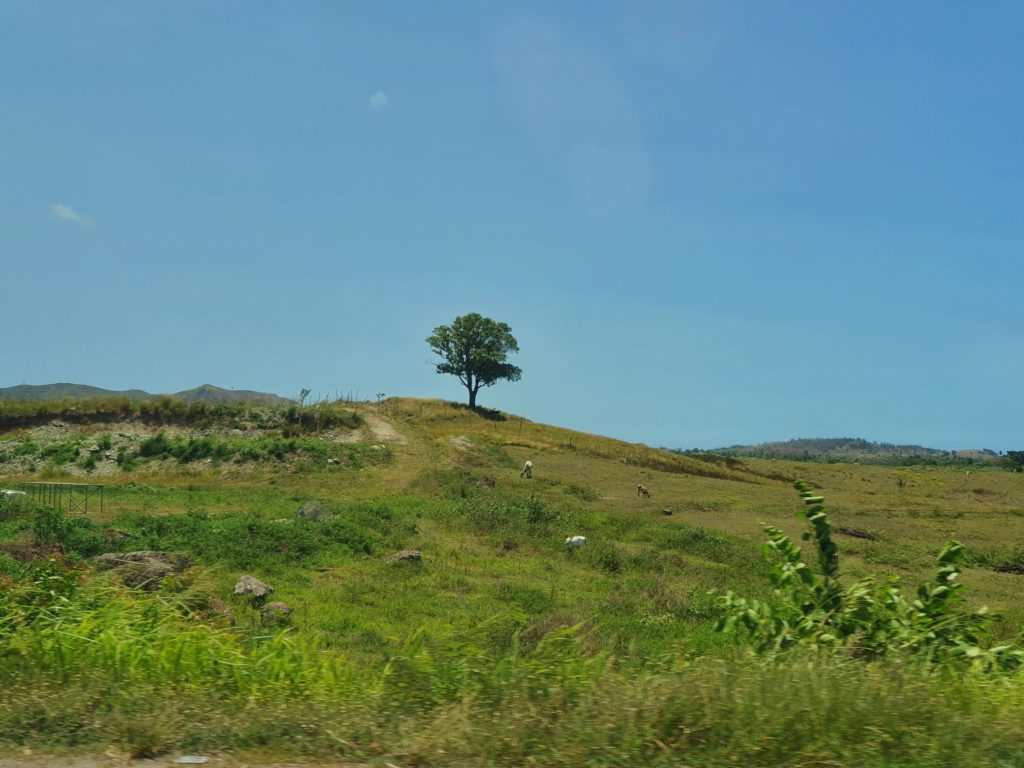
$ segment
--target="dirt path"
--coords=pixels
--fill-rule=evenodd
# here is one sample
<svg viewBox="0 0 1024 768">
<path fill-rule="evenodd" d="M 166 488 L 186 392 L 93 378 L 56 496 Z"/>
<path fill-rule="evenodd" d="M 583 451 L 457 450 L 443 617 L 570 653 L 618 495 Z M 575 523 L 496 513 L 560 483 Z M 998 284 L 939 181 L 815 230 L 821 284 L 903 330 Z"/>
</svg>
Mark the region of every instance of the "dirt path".
<svg viewBox="0 0 1024 768">
<path fill-rule="evenodd" d="M 405 444 L 407 440 L 405 436 L 398 432 L 390 422 L 380 415 L 365 409 L 362 414 L 368 429 L 373 438 L 382 442 L 392 442 L 401 444 Z"/>
</svg>

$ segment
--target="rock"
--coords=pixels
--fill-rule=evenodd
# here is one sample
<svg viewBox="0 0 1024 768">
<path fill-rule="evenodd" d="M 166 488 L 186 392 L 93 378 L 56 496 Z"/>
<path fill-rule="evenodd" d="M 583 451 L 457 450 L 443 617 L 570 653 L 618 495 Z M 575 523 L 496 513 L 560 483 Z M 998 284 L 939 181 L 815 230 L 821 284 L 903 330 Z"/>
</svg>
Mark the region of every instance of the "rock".
<svg viewBox="0 0 1024 768">
<path fill-rule="evenodd" d="M 481 491 L 488 492 L 494 489 L 496 482 L 494 478 L 486 477 L 477 482 L 477 486 Z"/>
<path fill-rule="evenodd" d="M 869 532 L 849 527 L 840 526 L 835 529 L 836 533 L 856 538 L 872 541 L 876 541 L 878 540 L 877 536 Z"/>
<path fill-rule="evenodd" d="M 113 552 L 100 555 L 93 559 L 100 567 L 113 568 L 128 563 L 136 563 L 154 560 L 168 564 L 175 572 L 180 572 L 193 565 L 191 559 L 183 553 L 162 551 L 136 551 L 132 552 Z"/>
<path fill-rule="evenodd" d="M 674 512 L 670 509 L 666 508 L 661 510 L 661 513 L 664 515 L 671 516 Z"/>
<path fill-rule="evenodd" d="M 137 535 L 120 529 L 112 528 L 102 529 L 102 533 L 108 544 L 112 546 L 120 544 L 130 538 L 138 538 Z"/>
<path fill-rule="evenodd" d="M 92 559 L 101 570 L 115 570 L 117 574 L 126 585 L 135 588 L 151 591 L 158 589 L 163 578 L 174 573 L 180 573 L 193 565 L 192 561 L 183 553 L 156 551 L 138 551 L 123 553 L 106 553 Z"/>
<path fill-rule="evenodd" d="M 328 458 L 326 463 L 329 465 L 336 465 L 340 463 L 338 459 L 334 458 Z"/>
<path fill-rule="evenodd" d="M 223 601 L 216 598 L 210 599 L 209 607 L 212 612 L 229 620 L 233 621 L 233 613 L 228 605 Z"/>
<path fill-rule="evenodd" d="M 258 599 L 263 599 L 274 591 L 273 587 L 250 575 L 242 575 L 235 584 L 233 592 L 237 595 L 249 595 Z"/>
<path fill-rule="evenodd" d="M 281 621 L 285 620 L 290 616 L 292 609 L 286 603 L 279 601 L 276 601 L 265 604 L 260 610 L 262 619 L 266 621 Z"/>
<path fill-rule="evenodd" d="M 315 522 L 329 520 L 334 516 L 317 501 L 310 501 L 300 507 L 296 514 L 297 517 L 302 517 Z"/>
<path fill-rule="evenodd" d="M 417 563 L 422 561 L 422 554 L 420 551 L 412 550 L 403 550 L 389 556 L 385 562 L 391 564 L 402 562 L 415 562 Z"/>
</svg>

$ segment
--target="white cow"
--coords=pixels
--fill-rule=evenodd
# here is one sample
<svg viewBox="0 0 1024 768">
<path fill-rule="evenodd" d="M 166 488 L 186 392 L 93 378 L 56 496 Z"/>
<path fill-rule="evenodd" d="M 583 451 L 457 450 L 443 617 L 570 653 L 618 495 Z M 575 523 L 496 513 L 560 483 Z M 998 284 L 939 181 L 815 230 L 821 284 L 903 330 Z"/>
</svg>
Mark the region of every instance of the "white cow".
<svg viewBox="0 0 1024 768">
<path fill-rule="evenodd" d="M 8 499 L 27 497 L 27 493 L 23 491 L 12 490 L 8 489 L 0 489 L 0 495 Z"/>
<path fill-rule="evenodd" d="M 580 548 L 586 545 L 587 540 L 585 536 L 576 535 L 565 538 L 565 544 L 571 548 Z"/>
</svg>

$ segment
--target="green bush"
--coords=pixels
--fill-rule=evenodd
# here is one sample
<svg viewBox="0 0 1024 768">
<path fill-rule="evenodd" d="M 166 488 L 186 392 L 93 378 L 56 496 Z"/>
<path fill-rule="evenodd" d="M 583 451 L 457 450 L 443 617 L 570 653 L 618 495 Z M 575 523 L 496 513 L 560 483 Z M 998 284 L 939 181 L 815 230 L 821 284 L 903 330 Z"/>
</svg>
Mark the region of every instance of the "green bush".
<svg viewBox="0 0 1024 768">
<path fill-rule="evenodd" d="M 137 450 L 137 455 L 145 458 L 161 457 L 170 452 L 172 444 L 164 432 L 160 432 L 155 435 L 142 441 Z"/>
<path fill-rule="evenodd" d="M 81 517 L 69 519 L 62 510 L 53 507 L 38 505 L 31 510 L 32 523 L 31 528 L 36 546 L 59 550 L 65 554 L 83 557 L 89 557 L 99 554 L 105 550 L 106 544 L 105 538 L 95 530 L 91 521 Z"/>
<path fill-rule="evenodd" d="M 468 523 L 471 528 L 481 533 L 499 533 L 520 532 L 534 534 L 549 533 L 556 522 L 565 522 L 565 516 L 561 511 L 536 496 L 504 498 L 491 495 L 485 496 L 481 495 L 465 499 L 458 505 L 457 512 Z"/>
<path fill-rule="evenodd" d="M 869 577 L 844 587 L 840 580 L 838 548 L 831 537 L 831 525 L 821 496 L 816 495 L 810 486 L 800 480 L 794 484 L 805 504 L 799 515 L 807 520 L 809 529 L 802 537 L 816 546 L 816 569 L 803 561 L 801 549 L 776 527 L 764 528 L 769 537 L 764 552 L 777 560 L 770 576 L 776 598 L 770 601 L 742 598 L 728 593 L 721 598 L 724 614 L 716 626 L 721 631 L 736 631 L 761 652 L 776 652 L 803 645 L 826 651 L 841 651 L 867 660 L 900 653 L 923 656 L 936 664 L 987 671 L 1018 669 L 1024 662 L 1024 651 L 1013 645 L 992 645 L 986 642 L 991 618 L 984 609 L 972 612 L 963 610 L 963 586 L 959 581 L 960 567 L 964 560 L 964 546 L 952 540 L 939 553 L 936 583 L 919 586 L 916 600 L 905 595 L 895 578 L 881 584 Z"/>
<path fill-rule="evenodd" d="M 131 452 L 122 447 L 118 449 L 116 457 L 116 462 L 121 469 L 125 471 L 130 471 L 136 467 L 137 463 L 137 455 Z"/>
</svg>

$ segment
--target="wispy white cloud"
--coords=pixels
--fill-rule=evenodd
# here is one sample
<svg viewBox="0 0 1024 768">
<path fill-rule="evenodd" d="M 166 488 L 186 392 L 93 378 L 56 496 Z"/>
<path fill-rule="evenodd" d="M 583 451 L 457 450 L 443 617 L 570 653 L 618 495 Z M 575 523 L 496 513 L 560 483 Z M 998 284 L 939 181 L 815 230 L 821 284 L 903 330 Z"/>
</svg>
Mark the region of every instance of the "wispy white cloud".
<svg viewBox="0 0 1024 768">
<path fill-rule="evenodd" d="M 379 91 L 372 94 L 369 99 L 369 107 L 373 110 L 382 110 L 388 106 L 390 99 L 389 95 L 385 92 Z"/>
<path fill-rule="evenodd" d="M 51 211 L 53 216 L 62 221 L 72 222 L 85 227 L 91 227 L 93 223 L 92 219 L 76 211 L 71 207 L 65 204 L 59 203 L 51 204 Z"/>
</svg>

